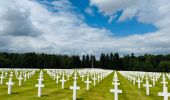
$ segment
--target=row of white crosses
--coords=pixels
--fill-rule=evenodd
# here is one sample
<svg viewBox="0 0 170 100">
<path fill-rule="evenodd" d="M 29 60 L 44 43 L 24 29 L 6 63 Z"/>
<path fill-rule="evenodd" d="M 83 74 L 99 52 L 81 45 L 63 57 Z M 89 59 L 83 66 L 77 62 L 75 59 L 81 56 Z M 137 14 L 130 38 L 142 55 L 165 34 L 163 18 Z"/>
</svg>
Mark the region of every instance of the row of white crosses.
<svg viewBox="0 0 170 100">
<path fill-rule="evenodd" d="M 20 71 L 20 74 L 18 75 L 19 72 L 16 72 L 16 70 L 14 71 L 16 76 L 18 76 L 15 78 L 18 78 L 19 82 L 19 86 L 21 86 L 21 83 L 23 78 L 22 77 L 22 73 L 25 73 L 23 74 L 25 77 L 26 80 L 28 77 L 28 79 L 35 74 L 36 71 L 34 70 L 26 72 L 28 71 L 24 72 L 26 71 Z M 38 87 L 38 97 L 41 97 L 41 91 L 42 89 L 41 88 L 45 86 L 42 84 L 43 76 L 43 71 L 41 70 L 39 75 L 38 84 L 34 85 L 37 87 Z M 12 79 L 14 75 L 13 76 L 13 71 L 10 71 L 10 73 L 9 77 L 10 77 L 8 82 L 6 82 L 6 84 L 8 87 L 8 94 L 11 94 L 12 92 L 12 86 L 14 85 L 14 81 L 13 83 Z M 2 75 L 0 76 L 3 76 L 3 72 Z"/>
<path fill-rule="evenodd" d="M 78 69 L 78 70 L 74 72 L 74 70 L 72 69 L 62 70 L 62 69 L 60 70 L 50 70 L 52 71 L 47 70 L 47 72 L 56 82 L 57 83 L 61 81 L 62 85 L 62 89 L 64 89 L 64 83 L 68 80 L 69 80 L 73 72 L 75 73 L 73 79 L 74 79 L 74 82 L 72 87 L 69 88 L 72 89 L 73 89 L 73 100 L 77 99 L 76 98 L 76 90 L 80 88 L 78 87 L 77 86 L 77 81 L 75 81 L 79 78 L 77 76 L 79 72 L 82 76 L 84 73 L 84 76 L 80 78 L 85 78 L 81 80 L 85 83 L 86 83 L 86 89 L 89 90 L 89 84 L 92 83 L 90 80 L 91 79 L 93 80 L 93 85 L 95 86 L 97 82 L 99 82 L 98 83 L 108 75 L 112 72 L 110 70 L 94 69 L 90 70 L 90 71 L 87 69 L 82 71 L 82 69 Z M 32 76 L 33 76 L 38 69 L 36 70 L 30 70 L 16 69 L 18 70 L 12 69 L 12 70 L 10 69 L 6 71 L 2 71 L 1 77 L 2 75 L 2 81 L 1 81 L 3 84 L 4 72 L 6 73 L 4 74 L 10 76 L 9 80 L 6 84 L 8 85 L 8 94 L 11 94 L 12 92 L 12 87 L 14 84 L 13 80 L 12 82 L 12 77 L 15 75 L 18 80 L 18 85 L 21 86 L 23 79 L 25 82 Z M 38 88 L 38 91 L 37 96 L 40 97 L 41 97 L 42 91 L 43 86 L 44 88 L 44 84 L 42 84 L 43 78 L 43 71 L 41 70 L 39 75 L 38 84 L 37 84 L 34 86 Z M 67 79 L 64 78 L 67 77 Z M 87 78 L 87 80 L 84 79 Z"/>
<path fill-rule="evenodd" d="M 89 89 L 89 86 L 92 82 L 94 87 L 95 85 L 96 87 L 97 82 L 98 83 L 111 73 L 113 72 L 110 70 L 95 69 L 79 69 L 80 77 L 83 79 L 81 80 L 85 82 L 84 83 L 86 84 L 86 88 L 87 92 Z M 86 80 L 84 81 L 84 79 L 86 76 Z"/>
<path fill-rule="evenodd" d="M 145 78 L 146 82 L 147 83 L 143 84 L 143 87 L 146 87 L 146 95 L 149 95 L 149 88 L 153 86 L 155 86 L 155 84 L 162 75 L 162 81 L 160 83 L 162 84 L 163 88 L 163 92 L 158 92 L 158 96 L 163 96 L 164 98 L 164 100 L 168 100 L 168 98 L 170 95 L 170 93 L 168 93 L 168 88 L 167 86 L 168 82 L 166 80 L 166 75 L 167 75 L 168 79 L 169 78 L 169 74 L 154 73 L 150 72 L 142 72 L 126 71 L 119 71 L 123 76 L 129 80 L 133 79 L 134 80 L 138 80 L 136 81 L 133 81 L 134 86 L 135 84 L 135 82 L 139 83 L 138 84 L 138 88 L 141 88 L 140 85 L 143 80 L 144 76 L 146 79 Z M 149 78 L 150 78 L 152 82 L 152 86 L 150 83 L 149 85 Z"/>
<path fill-rule="evenodd" d="M 90 83 L 94 82 L 93 83 L 93 86 L 95 86 L 98 81 L 99 84 L 99 82 L 112 72 L 113 71 L 108 70 L 98 69 L 77 69 L 77 74 L 78 72 L 80 76 L 83 83 L 84 82 L 86 85 L 86 90 L 89 90 Z M 56 80 L 56 83 L 57 85 L 60 81 L 62 85 L 61 86 L 62 89 L 64 89 L 64 86 L 65 82 L 69 80 L 74 71 L 73 69 L 55 69 L 57 70 L 51 69 L 47 69 L 49 70 L 46 70 L 48 75 L 54 80 Z M 66 80 L 65 78 L 66 76 Z"/>
<path fill-rule="evenodd" d="M 77 77 L 78 72 L 76 70 L 64 69 L 60 70 L 62 69 L 58 70 L 59 69 L 55 70 L 48 70 L 50 69 L 46 70 L 48 75 L 50 75 L 50 77 L 51 77 L 55 80 L 56 78 L 56 84 L 60 83 L 58 82 L 60 81 L 62 85 L 61 86 L 62 89 L 64 89 L 64 85 L 66 81 L 68 81 L 73 73 L 74 71 L 74 78 L 73 76 L 74 81 L 73 82 L 73 86 L 69 86 L 71 87 L 69 88 L 73 90 L 73 100 L 76 100 L 76 90 L 80 89 L 81 88 L 77 86 L 77 82 L 78 76 Z M 67 80 L 64 78 L 67 77 Z"/>
<path fill-rule="evenodd" d="M 123 91 L 118 89 L 118 85 L 119 85 L 121 84 L 117 82 L 120 81 L 118 79 L 117 72 L 115 70 L 113 80 L 112 84 L 114 85 L 114 89 L 110 89 L 110 92 L 114 93 L 114 100 L 118 100 L 118 94 L 121 93 L 123 93 L 121 92 Z"/>
<path fill-rule="evenodd" d="M 16 78 L 17 80 L 18 78 L 18 86 L 21 86 L 22 81 L 23 77 L 22 79 L 22 73 L 26 73 L 26 71 L 29 75 L 29 77 L 30 77 L 35 74 L 35 70 L 29 69 L 0 69 L 0 74 L 1 72 L 0 79 L 0 84 L 3 84 L 3 81 L 6 77 L 7 79 L 9 75 L 8 83 L 7 81 L 6 84 L 8 87 L 8 94 L 11 94 L 12 92 L 12 87 L 14 84 L 13 79 L 12 81 L 14 75 Z M 5 72 L 5 76 L 4 74 Z"/>
<path fill-rule="evenodd" d="M 97 82 L 98 82 L 98 83 L 112 72 L 111 70 L 95 69 L 75 69 L 77 70 L 69 69 L 55 69 L 57 70 L 51 69 L 46 69 L 47 73 L 52 79 L 56 81 L 56 83 L 57 85 L 60 81 L 61 83 L 61 88 L 64 89 L 64 86 L 65 82 L 69 80 L 72 75 L 73 75 L 73 80 L 74 78 L 73 85 L 74 86 L 70 86 L 70 89 L 74 90 L 73 91 L 73 100 L 76 100 L 76 93 L 78 92 L 75 92 L 81 88 L 77 86 L 77 83 L 78 75 L 80 76 L 82 83 L 83 81 L 86 85 L 86 90 L 89 90 L 90 84 L 91 83 L 93 82 L 94 87 L 95 86 Z M 67 79 L 64 78 L 66 77 Z M 92 81 L 89 80 L 91 79 Z"/>
<path fill-rule="evenodd" d="M 51 69 L 44 69 L 46 70 L 48 75 L 54 80 L 56 81 L 56 84 L 60 84 L 58 83 L 61 82 L 61 88 L 64 89 L 65 82 L 69 80 L 71 76 L 74 71 L 73 69 L 55 69 L 57 70 Z"/>
<path fill-rule="evenodd" d="M 141 88 L 141 84 L 143 81 L 145 79 L 149 81 L 149 79 L 152 80 L 152 86 L 155 86 L 155 84 L 158 80 L 161 74 L 159 73 L 153 73 L 149 72 L 151 73 L 147 72 L 148 73 L 144 72 L 130 71 L 120 71 L 121 74 L 131 82 L 134 84 L 132 85 L 136 85 L 136 81 L 139 89 Z"/>
</svg>

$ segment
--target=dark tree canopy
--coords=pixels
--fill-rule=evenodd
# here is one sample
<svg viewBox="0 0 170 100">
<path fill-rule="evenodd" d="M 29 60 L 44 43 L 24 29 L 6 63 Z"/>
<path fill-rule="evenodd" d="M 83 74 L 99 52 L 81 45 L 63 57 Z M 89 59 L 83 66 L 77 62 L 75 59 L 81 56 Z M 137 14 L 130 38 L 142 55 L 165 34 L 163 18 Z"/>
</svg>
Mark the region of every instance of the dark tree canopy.
<svg viewBox="0 0 170 100">
<path fill-rule="evenodd" d="M 54 68 L 59 69 L 64 68 L 62 69 L 69 68 L 101 68 L 105 69 L 122 70 L 141 71 L 150 71 L 169 72 L 170 70 L 170 55 L 154 55 L 146 54 L 142 56 L 135 56 L 135 54 L 133 53 L 129 55 L 125 55 L 122 57 L 120 57 L 118 53 L 113 53 L 107 54 L 101 53 L 99 60 L 96 60 L 96 57 L 93 55 L 84 55 L 81 57 L 77 55 L 70 56 L 66 55 L 47 54 L 43 53 L 33 53 L 35 52 L 29 53 L 21 53 L 23 54 L 17 53 L 9 53 L 3 52 L 1 53 L 0 54 L 0 67 L 3 68 Z"/>
</svg>

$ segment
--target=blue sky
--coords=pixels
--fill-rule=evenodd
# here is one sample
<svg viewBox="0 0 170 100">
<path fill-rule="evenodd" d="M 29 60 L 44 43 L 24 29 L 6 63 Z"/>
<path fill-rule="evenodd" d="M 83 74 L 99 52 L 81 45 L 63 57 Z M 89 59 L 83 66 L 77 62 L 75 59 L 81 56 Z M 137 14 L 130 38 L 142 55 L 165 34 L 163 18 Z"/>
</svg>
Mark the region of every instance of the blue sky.
<svg viewBox="0 0 170 100">
<path fill-rule="evenodd" d="M 83 14 L 85 17 L 85 19 L 86 23 L 94 27 L 96 27 L 105 28 L 109 30 L 113 33 L 114 33 L 115 36 L 125 36 L 135 34 L 142 34 L 150 32 L 153 32 L 157 30 L 157 29 L 154 25 L 150 24 L 141 23 L 136 20 L 136 18 L 134 18 L 127 20 L 123 22 L 118 22 L 118 19 L 122 13 L 123 12 L 119 11 L 115 14 L 118 16 L 114 19 L 113 19 L 111 23 L 108 23 L 108 21 L 109 17 L 107 16 L 103 16 L 102 14 L 98 13 L 98 9 L 96 7 L 92 6 L 90 7 L 93 11 L 94 15 L 90 15 L 85 12 L 85 9 L 89 7 L 90 5 L 90 4 L 89 0 L 70 0 L 71 2 L 77 9 L 76 11 L 79 13 Z"/>
<path fill-rule="evenodd" d="M 170 50 L 170 27 L 169 29 L 170 23 L 170 9 L 169 0 L 21 0 L 12 0 L 15 2 L 11 2 L 10 0 L 0 0 L 0 20 L 2 21 L 0 24 L 0 51 L 13 52 L 39 52 L 63 54 L 76 54 L 80 55 L 89 53 L 97 55 L 100 55 L 101 52 L 107 53 L 114 52 L 112 53 L 118 52 L 122 55 L 134 53 L 137 55 L 142 55 L 146 53 L 155 54 L 168 54 Z"/>
<path fill-rule="evenodd" d="M 83 15 L 85 19 L 84 20 L 87 24 L 93 27 L 101 28 L 105 28 L 112 32 L 114 36 L 121 37 L 127 36 L 135 34 L 142 34 L 152 32 L 154 32 L 158 29 L 154 26 L 155 25 L 149 24 L 138 22 L 136 18 L 129 19 L 125 21 L 121 22 L 118 22 L 118 18 L 121 16 L 122 12 L 123 11 L 119 11 L 114 14 L 117 15 L 110 23 L 108 22 L 109 18 L 109 16 L 104 16 L 101 14 L 99 12 L 96 6 L 90 6 L 90 1 L 88 0 L 70 0 L 70 1 L 75 8 L 74 10 L 75 12 Z M 47 0 L 39 0 L 39 2 L 47 6 L 49 10 L 55 12 L 55 9 L 54 11 L 51 4 L 45 3 L 42 2 Z M 88 14 L 85 10 L 89 7 L 93 11 L 93 15 Z M 48 2 L 51 2 L 55 0 L 53 0 L 48 0 Z"/>
</svg>

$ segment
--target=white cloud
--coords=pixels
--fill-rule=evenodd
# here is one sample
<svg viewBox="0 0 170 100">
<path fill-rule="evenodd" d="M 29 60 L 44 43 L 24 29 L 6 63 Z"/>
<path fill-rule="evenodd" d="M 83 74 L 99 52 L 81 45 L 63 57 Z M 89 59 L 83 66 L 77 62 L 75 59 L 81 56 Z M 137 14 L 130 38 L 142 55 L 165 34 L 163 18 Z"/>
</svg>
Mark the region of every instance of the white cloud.
<svg viewBox="0 0 170 100">
<path fill-rule="evenodd" d="M 130 18 L 136 17 L 139 22 L 152 24 L 159 28 L 163 28 L 168 26 L 170 22 L 169 18 L 170 16 L 170 5 L 169 0 L 105 0 L 90 0 L 90 2 L 91 6 L 95 6 L 98 7 L 99 11 L 100 12 L 104 15 L 107 16 L 111 16 L 115 15 L 117 11 L 121 11 L 123 12 L 118 21 L 119 22 L 123 21 L 127 19 L 132 19 Z"/>
<path fill-rule="evenodd" d="M 117 15 L 112 15 L 114 16 L 110 16 L 108 21 L 109 25 L 113 20 L 113 19 L 117 17 Z"/>
<path fill-rule="evenodd" d="M 85 11 L 88 15 L 93 16 L 94 16 L 94 12 L 92 8 L 88 7 L 84 9 L 86 10 Z"/>
<path fill-rule="evenodd" d="M 170 43 L 169 34 L 170 30 L 164 26 L 169 25 L 168 15 L 167 11 L 168 5 L 163 7 L 159 6 L 159 10 L 160 10 L 158 15 L 147 7 L 142 9 L 136 8 L 137 6 L 134 5 L 134 0 L 121 0 L 117 1 L 113 0 L 112 1 L 106 0 L 91 0 L 91 5 L 99 6 L 99 11 L 106 15 L 110 16 L 114 16 L 115 11 L 119 10 L 124 9 L 123 14 L 119 20 L 122 21 L 132 17 L 136 16 L 140 22 L 152 23 L 161 29 L 159 31 L 142 35 L 134 35 L 126 37 L 119 38 L 112 35 L 110 31 L 105 29 L 97 28 L 92 27 L 85 23 L 83 15 L 74 12 L 74 7 L 69 1 L 65 0 L 59 0 L 51 3 L 47 2 L 49 5 L 53 5 L 50 9 L 46 6 L 32 0 L 15 0 L 12 2 L 8 0 L 0 0 L 0 19 L 3 23 L 0 23 L 0 51 L 19 52 L 29 52 L 33 51 L 37 52 L 41 52 L 69 54 L 81 54 L 82 52 L 87 53 L 93 50 L 94 54 L 98 54 L 102 52 L 120 52 L 121 54 L 125 54 L 133 52 L 137 54 L 150 53 L 167 53 L 170 49 L 169 41 Z M 159 15 L 160 13 L 165 15 L 162 17 Z M 151 12 L 154 16 L 149 16 Z M 160 4 L 157 1 L 157 5 L 162 5 Z M 147 11 L 149 14 L 145 15 Z M 159 19 L 163 17 L 165 19 Z M 9 7 L 12 5 L 13 8 Z M 163 0 L 164 2 L 167 0 Z"/>
<path fill-rule="evenodd" d="M 98 7 L 99 11 L 100 12 L 104 14 L 105 15 L 112 15 L 117 11 L 119 11 L 125 8 L 133 5 L 137 3 L 137 0 L 90 0 L 90 5 L 93 6 L 93 5 Z"/>
</svg>

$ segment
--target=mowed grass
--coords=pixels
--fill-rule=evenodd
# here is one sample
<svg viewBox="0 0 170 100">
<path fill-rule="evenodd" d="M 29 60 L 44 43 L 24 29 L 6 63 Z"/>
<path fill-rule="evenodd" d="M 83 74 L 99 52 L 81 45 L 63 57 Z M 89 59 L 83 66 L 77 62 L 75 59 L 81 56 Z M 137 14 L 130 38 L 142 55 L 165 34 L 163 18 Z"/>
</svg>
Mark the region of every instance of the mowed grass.
<svg viewBox="0 0 170 100">
<path fill-rule="evenodd" d="M 18 80 L 17 80 L 14 75 L 13 78 L 14 85 L 12 88 L 12 94 L 10 95 L 7 94 L 7 87 L 6 83 L 8 80 L 8 78 L 5 79 L 3 85 L 0 85 L 0 100 L 72 100 L 72 90 L 69 89 L 69 87 L 73 85 L 73 80 L 71 76 L 70 79 L 70 80 L 65 83 L 65 88 L 63 89 L 61 89 L 61 82 L 57 85 L 53 79 L 45 72 L 44 73 L 44 79 L 43 83 L 45 86 L 46 87 L 42 88 L 42 97 L 37 97 L 37 89 L 34 85 L 38 83 L 38 80 L 39 72 L 38 72 L 28 80 L 27 81 L 27 82 L 22 81 L 22 85 L 20 88 L 18 85 Z M 112 84 L 113 77 L 114 73 L 112 73 L 109 75 L 104 79 L 101 82 L 97 83 L 95 87 L 93 85 L 93 81 L 90 79 L 92 82 L 90 85 L 90 89 L 88 92 L 86 89 L 86 85 L 83 81 L 82 83 L 80 76 L 77 81 L 77 86 L 80 86 L 80 90 L 77 90 L 77 100 L 114 100 L 114 94 L 112 93 L 110 93 L 110 89 L 114 88 L 114 86 Z M 155 87 L 150 88 L 150 94 L 148 97 L 145 93 L 146 90 L 145 89 L 143 86 L 144 82 L 145 84 L 145 79 L 141 85 L 141 89 L 139 89 L 138 90 L 137 85 L 138 84 L 134 85 L 120 74 L 118 72 L 118 77 L 120 84 L 119 89 L 120 89 L 124 92 L 121 94 L 119 94 L 119 100 L 163 100 L 163 97 L 159 97 L 157 93 L 162 91 L 162 84 L 160 84 L 161 79 L 157 82 Z M 166 81 L 170 82 L 169 80 Z M 168 89 L 169 91 L 170 89 L 170 88 Z M 151 80 L 150 83 L 151 85 Z"/>
</svg>

